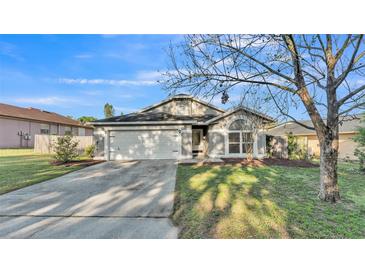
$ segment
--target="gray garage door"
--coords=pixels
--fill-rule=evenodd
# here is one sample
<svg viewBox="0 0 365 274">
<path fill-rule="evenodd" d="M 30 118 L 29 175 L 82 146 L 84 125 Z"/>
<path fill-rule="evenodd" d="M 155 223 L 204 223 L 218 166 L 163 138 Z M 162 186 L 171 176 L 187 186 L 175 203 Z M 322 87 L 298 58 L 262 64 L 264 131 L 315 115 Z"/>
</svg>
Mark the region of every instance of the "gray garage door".
<svg viewBox="0 0 365 274">
<path fill-rule="evenodd" d="M 176 159 L 180 156 L 181 138 L 176 130 L 143 130 L 138 131 L 110 131 L 110 160 L 147 159 Z"/>
</svg>

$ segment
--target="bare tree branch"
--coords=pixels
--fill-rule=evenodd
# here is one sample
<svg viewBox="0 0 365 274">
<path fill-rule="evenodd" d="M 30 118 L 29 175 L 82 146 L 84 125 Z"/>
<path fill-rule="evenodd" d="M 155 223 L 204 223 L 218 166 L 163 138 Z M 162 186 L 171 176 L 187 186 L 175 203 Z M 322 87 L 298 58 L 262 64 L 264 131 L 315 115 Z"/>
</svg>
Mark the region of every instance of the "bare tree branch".
<svg viewBox="0 0 365 274">
<path fill-rule="evenodd" d="M 334 84 L 336 88 L 341 84 L 351 71 L 352 70 L 354 65 L 365 55 L 365 51 L 359 54 L 359 56 L 357 56 L 358 51 L 362 42 L 363 36 L 364 35 L 359 35 L 354 51 L 348 65 L 347 69 L 339 76 L 335 79 L 335 83 Z"/>
</svg>

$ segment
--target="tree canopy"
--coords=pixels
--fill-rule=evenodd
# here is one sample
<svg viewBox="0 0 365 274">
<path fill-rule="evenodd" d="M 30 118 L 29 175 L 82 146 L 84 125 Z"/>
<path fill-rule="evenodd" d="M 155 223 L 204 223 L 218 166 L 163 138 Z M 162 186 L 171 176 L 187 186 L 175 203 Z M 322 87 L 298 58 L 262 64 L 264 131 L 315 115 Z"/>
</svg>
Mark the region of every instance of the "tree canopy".
<svg viewBox="0 0 365 274">
<path fill-rule="evenodd" d="M 107 102 L 104 106 L 104 114 L 105 118 L 109 118 L 114 116 L 115 115 L 115 111 L 113 105 L 112 105 L 108 103 Z"/>
<path fill-rule="evenodd" d="M 335 202 L 340 199 L 337 183 L 337 165 L 339 138 L 339 124 L 345 119 L 349 119 L 361 109 L 365 109 L 365 40 L 363 35 L 186 35 L 184 41 L 180 44 L 171 46 L 169 53 L 171 66 L 165 74 L 164 87 L 171 92 L 189 91 L 193 94 L 208 97 L 220 96 L 223 104 L 228 102 L 233 92 L 238 91 L 240 95 L 240 104 L 246 105 L 252 103 L 262 112 L 264 105 L 268 111 L 276 110 L 278 116 L 287 117 L 306 128 L 315 130 L 320 143 L 321 153 L 321 179 L 319 196 L 324 200 Z M 307 113 L 313 123 L 313 127 L 300 122 L 293 113 L 300 111 Z"/>
<path fill-rule="evenodd" d="M 92 116 L 82 116 L 78 118 L 79 121 L 84 124 L 84 123 L 91 122 L 96 120 L 98 119 Z"/>
</svg>

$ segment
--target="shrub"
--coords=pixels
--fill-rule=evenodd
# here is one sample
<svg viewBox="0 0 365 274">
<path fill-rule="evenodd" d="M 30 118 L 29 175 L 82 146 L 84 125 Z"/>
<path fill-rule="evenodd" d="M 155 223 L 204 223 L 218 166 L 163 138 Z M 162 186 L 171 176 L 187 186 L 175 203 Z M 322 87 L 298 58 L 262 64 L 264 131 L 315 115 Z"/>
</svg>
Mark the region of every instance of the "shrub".
<svg viewBox="0 0 365 274">
<path fill-rule="evenodd" d="M 90 158 L 92 158 L 94 156 L 95 148 L 96 148 L 95 145 L 90 145 L 86 147 L 85 150 L 85 155 L 89 157 Z"/>
<path fill-rule="evenodd" d="M 78 141 L 73 140 L 71 135 L 66 135 L 64 136 L 58 137 L 56 143 L 55 141 L 54 148 L 55 154 L 54 158 L 59 161 L 63 163 L 66 163 L 71 161 L 77 158 L 78 156 L 77 149 Z"/>
<path fill-rule="evenodd" d="M 288 144 L 287 148 L 288 152 L 288 155 L 290 160 L 299 160 L 307 159 L 308 157 L 307 151 L 305 147 L 304 147 L 298 143 L 298 138 L 291 133 L 290 132 L 287 136 Z"/>
</svg>

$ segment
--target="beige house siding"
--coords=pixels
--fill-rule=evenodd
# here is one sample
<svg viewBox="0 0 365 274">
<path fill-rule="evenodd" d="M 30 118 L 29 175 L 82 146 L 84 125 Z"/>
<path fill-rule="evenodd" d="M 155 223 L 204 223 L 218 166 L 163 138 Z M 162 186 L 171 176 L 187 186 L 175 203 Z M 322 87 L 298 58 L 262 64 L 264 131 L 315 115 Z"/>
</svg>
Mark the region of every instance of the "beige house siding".
<svg viewBox="0 0 365 274">
<path fill-rule="evenodd" d="M 357 158 L 354 154 L 357 144 L 351 139 L 357 134 L 340 134 L 339 147 L 339 157 L 344 159 L 346 158 L 353 159 L 357 159 Z"/>
<path fill-rule="evenodd" d="M 187 126 L 181 131 L 181 154 L 182 158 L 192 158 L 192 129 L 191 125 Z"/>
<path fill-rule="evenodd" d="M 194 101 L 191 102 L 192 106 L 191 108 L 192 110 L 192 116 L 197 116 L 210 115 L 218 115 L 222 114 L 221 112 L 215 109 L 209 107 L 198 102 Z"/>
<path fill-rule="evenodd" d="M 57 138 L 62 136 L 54 135 L 40 135 L 36 134 L 34 140 L 34 152 L 44 154 L 54 153 L 54 145 L 57 141 Z M 85 148 L 93 144 L 93 136 L 73 136 L 72 138 L 73 140 L 78 142 L 77 149 L 78 153 L 80 154 L 84 153 Z"/>
<path fill-rule="evenodd" d="M 224 156 L 226 150 L 225 147 L 225 133 L 223 132 L 216 132 L 208 131 L 208 155 L 212 157 L 215 157 Z"/>
<path fill-rule="evenodd" d="M 354 153 L 356 147 L 356 143 L 351 139 L 356 135 L 353 133 L 345 133 L 339 135 L 339 158 L 342 159 L 349 159 L 354 160 L 358 158 L 354 155 Z M 308 140 L 308 153 L 311 155 L 320 156 L 320 149 L 319 142 L 317 136 L 316 136 L 310 135 L 312 136 L 305 136 Z"/>
<path fill-rule="evenodd" d="M 261 139 L 258 143 L 259 134 L 262 122 L 263 122 L 261 118 L 259 118 L 255 115 L 250 114 L 245 111 L 241 110 L 231 114 L 221 119 L 217 120 L 217 123 L 209 126 L 208 131 L 208 137 L 209 147 L 208 145 L 209 156 L 214 157 L 224 156 L 228 157 L 231 156 L 227 154 L 227 134 L 229 130 L 229 126 L 236 120 L 241 119 L 246 120 L 248 125 L 252 127 L 253 131 L 254 140 L 253 151 L 253 156 L 260 158 L 264 157 L 266 152 L 264 148 L 258 146 L 258 144 L 262 146 L 266 146 L 266 142 Z"/>
<path fill-rule="evenodd" d="M 247 121 L 248 125 L 249 125 L 253 128 L 256 129 L 260 127 L 259 125 L 262 123 L 262 119 L 257 117 L 256 115 L 252 115 L 242 110 L 234 113 L 225 117 L 226 118 L 219 119 L 215 124 L 211 125 L 209 129 L 214 131 L 215 130 L 223 130 L 228 129 L 228 128 L 232 122 L 238 119 L 242 119 Z"/>
<path fill-rule="evenodd" d="M 308 152 L 309 155 L 313 155 L 319 157 L 320 153 L 320 149 L 319 142 L 317 136 L 313 135 L 314 136 L 306 136 L 307 140 Z"/>
<path fill-rule="evenodd" d="M 164 112 L 176 115 L 176 101 L 174 100 L 165 103 L 159 106 L 149 110 L 146 112 Z M 190 115 L 191 113 L 191 107 L 189 107 L 189 104 L 190 102 L 186 100 L 184 103 L 183 113 L 179 115 Z"/>
<path fill-rule="evenodd" d="M 339 152 L 338 159 L 347 159 L 354 160 L 358 158 L 354 156 L 354 152 L 356 147 L 356 143 L 352 139 L 355 135 L 355 133 L 341 133 L 339 136 Z M 320 156 L 320 147 L 318 139 L 316 135 L 300 135 L 295 137 L 297 137 L 297 141 L 300 147 L 307 150 L 308 155 L 318 157 Z M 283 158 L 287 158 L 287 136 L 277 136 L 272 139 L 271 145 L 273 148 L 273 152 L 275 157 Z"/>
<path fill-rule="evenodd" d="M 170 101 L 149 110 L 146 112 L 164 112 L 176 115 L 201 116 L 209 114 L 217 115 L 221 114 L 221 112 L 213 108 L 190 99 L 177 99 Z"/>
</svg>

